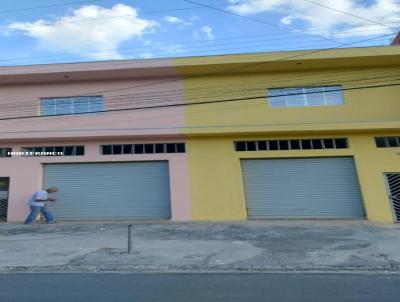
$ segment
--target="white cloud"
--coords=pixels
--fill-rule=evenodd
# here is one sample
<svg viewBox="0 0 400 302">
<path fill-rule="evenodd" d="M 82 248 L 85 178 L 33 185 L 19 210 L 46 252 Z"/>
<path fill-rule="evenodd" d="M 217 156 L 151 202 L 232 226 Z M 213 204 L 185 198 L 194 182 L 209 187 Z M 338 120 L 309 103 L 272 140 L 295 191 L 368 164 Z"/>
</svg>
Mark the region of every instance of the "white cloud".
<svg viewBox="0 0 400 302">
<path fill-rule="evenodd" d="M 215 38 L 213 32 L 213 28 L 210 26 L 204 26 L 201 28 L 201 32 L 203 32 L 209 39 L 213 39 Z"/>
<path fill-rule="evenodd" d="M 162 19 L 165 21 L 169 23 L 176 24 L 185 22 L 183 20 L 175 16 L 166 16 Z"/>
<path fill-rule="evenodd" d="M 342 38 L 346 37 L 367 36 L 373 35 L 388 34 L 393 31 L 389 28 L 382 26 L 341 13 L 320 6 L 303 0 L 244 0 L 237 2 L 234 0 L 228 0 L 229 4 L 228 9 L 236 13 L 243 15 L 252 15 L 265 12 L 276 13 L 281 17 L 281 23 L 287 26 L 294 25 L 295 22 L 300 21 L 303 30 L 309 33 Z M 381 23 L 391 24 L 393 22 L 400 22 L 400 0 L 377 0 L 373 1 L 345 0 L 337 0 L 333 1 L 325 0 L 315 0 L 315 2 L 368 19 L 374 20 Z M 339 29 L 346 27 L 345 31 Z"/>
<path fill-rule="evenodd" d="M 157 27 L 157 23 L 151 20 L 140 18 L 135 8 L 124 4 L 118 4 L 109 9 L 93 5 L 88 5 L 72 11 L 71 14 L 49 21 L 41 19 L 33 22 L 15 22 L 8 25 L 8 29 L 14 31 L 19 31 L 28 36 L 37 39 L 41 48 L 47 49 L 53 51 L 63 51 L 72 53 L 77 52 L 85 52 L 83 56 L 98 59 L 123 58 L 116 49 L 122 42 L 130 40 L 134 38 L 140 38 L 143 34 L 151 32 Z"/>
<path fill-rule="evenodd" d="M 175 16 L 165 16 L 163 19 L 165 22 L 173 24 L 180 25 L 181 29 L 183 27 L 192 25 L 192 23 L 190 22 L 188 22 Z"/>
</svg>

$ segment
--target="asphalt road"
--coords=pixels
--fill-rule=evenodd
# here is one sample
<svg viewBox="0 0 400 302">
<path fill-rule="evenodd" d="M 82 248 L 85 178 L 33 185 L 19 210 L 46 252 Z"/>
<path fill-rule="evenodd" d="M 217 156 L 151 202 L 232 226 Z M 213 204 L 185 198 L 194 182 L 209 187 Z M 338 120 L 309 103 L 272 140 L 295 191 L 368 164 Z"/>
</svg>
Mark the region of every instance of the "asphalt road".
<svg viewBox="0 0 400 302">
<path fill-rule="evenodd" d="M 290 301 L 303 302 L 317 302 L 347 301 L 378 302 L 399 301 L 400 297 L 400 274 L 345 274 L 333 273 L 315 274 L 293 273 L 265 273 L 249 274 L 245 273 L 179 274 L 157 274 L 153 273 L 135 274 L 109 274 L 97 273 L 93 274 L 71 273 L 61 274 L 57 273 L 39 274 L 29 273 L 25 274 L 0 274 L 0 302 L 7 302 L 71 302 L 111 302 L 134 301 L 145 302 L 149 301 L 156 302 L 172 301 L 177 302 L 202 302 L 225 301 L 233 302 L 240 301 L 261 301 L 284 302 Z"/>
</svg>

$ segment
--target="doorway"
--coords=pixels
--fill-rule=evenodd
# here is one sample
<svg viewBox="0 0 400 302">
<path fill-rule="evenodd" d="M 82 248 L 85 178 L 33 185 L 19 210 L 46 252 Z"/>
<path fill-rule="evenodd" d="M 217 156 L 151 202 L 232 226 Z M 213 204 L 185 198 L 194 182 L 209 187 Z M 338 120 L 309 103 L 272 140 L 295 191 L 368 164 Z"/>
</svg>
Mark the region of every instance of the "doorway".
<svg viewBox="0 0 400 302">
<path fill-rule="evenodd" d="M 390 198 L 392 202 L 392 206 L 394 214 L 394 219 L 395 217 L 396 222 L 400 222 L 400 173 L 388 173 L 386 174 L 386 178 L 389 194 L 389 198 Z"/>
<path fill-rule="evenodd" d="M 9 178 L 4 177 L 0 177 L 0 221 L 7 221 L 8 202 L 9 184 Z"/>
</svg>

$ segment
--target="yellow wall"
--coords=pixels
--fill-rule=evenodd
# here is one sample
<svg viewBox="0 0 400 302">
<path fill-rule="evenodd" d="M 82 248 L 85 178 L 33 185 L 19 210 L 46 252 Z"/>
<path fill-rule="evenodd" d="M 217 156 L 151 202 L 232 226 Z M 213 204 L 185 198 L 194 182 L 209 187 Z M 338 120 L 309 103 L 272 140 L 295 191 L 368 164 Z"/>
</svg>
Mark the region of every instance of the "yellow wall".
<svg viewBox="0 0 400 302">
<path fill-rule="evenodd" d="M 219 139 L 211 138 L 203 139 L 188 139 L 186 144 L 189 164 L 189 181 L 192 211 L 192 218 L 195 220 L 225 220 L 246 219 L 245 209 L 243 201 L 243 192 L 240 175 L 240 162 L 235 160 L 235 154 L 231 140 L 223 138 Z"/>
<path fill-rule="evenodd" d="M 186 134 L 227 133 L 262 133 L 268 131 L 283 131 L 338 129 L 400 129 L 400 108 L 398 98 L 400 94 L 400 86 L 344 91 L 344 104 L 336 106 L 324 106 L 281 108 L 270 108 L 267 101 L 267 89 L 273 87 L 287 87 L 342 84 L 344 88 L 393 83 L 400 74 L 400 67 L 386 68 L 354 70 L 331 70 L 276 73 L 264 73 L 240 75 L 218 75 L 184 79 L 184 94 L 186 103 L 194 102 L 213 101 L 261 96 L 261 99 L 236 101 L 212 104 L 189 106 L 185 107 L 186 125 L 190 127 L 182 131 Z"/>
<path fill-rule="evenodd" d="M 216 101 L 230 99 L 243 99 L 238 101 L 186 106 L 185 111 L 186 127 L 182 131 L 187 139 L 190 177 L 190 192 L 194 220 L 236 220 L 247 219 L 240 164 L 240 158 L 295 157 L 318 156 L 354 156 L 358 176 L 368 218 L 377 221 L 392 222 L 393 218 L 384 181 L 384 172 L 400 172 L 400 161 L 399 148 L 377 149 L 372 138 L 376 135 L 400 135 L 400 86 L 344 91 L 344 105 L 333 106 L 282 108 L 269 108 L 267 97 L 267 88 L 308 86 L 341 85 L 345 88 L 396 83 L 400 83 L 400 48 L 388 47 L 328 51 L 309 56 L 299 56 L 294 60 L 278 61 L 282 56 L 289 55 L 284 53 L 181 59 L 174 63 L 183 77 L 185 103 Z M 343 150 L 323 150 L 234 152 L 233 140 L 308 138 L 349 137 L 350 148 Z M 242 100 L 250 97 L 261 97 L 255 100 Z"/>
<path fill-rule="evenodd" d="M 329 156 L 354 156 L 361 191 L 368 219 L 376 221 L 393 222 L 393 217 L 385 185 L 383 172 L 400 172 L 400 148 L 376 148 L 373 139 L 374 135 L 368 134 L 343 134 L 339 136 L 332 135 L 270 136 L 205 137 L 189 138 L 187 142 L 189 162 L 190 186 L 190 191 L 193 215 L 193 220 L 242 220 L 246 219 L 245 201 L 240 164 L 240 159 L 253 158 L 306 157 Z M 306 150 L 272 151 L 238 152 L 234 151 L 233 140 L 283 139 L 317 138 L 323 137 L 348 137 L 350 149 L 324 150 Z M 387 135 L 395 135 L 391 133 Z"/>
<path fill-rule="evenodd" d="M 364 201 L 365 202 L 367 214 L 369 219 L 378 221 L 393 222 L 391 204 L 388 198 L 388 194 L 383 173 L 395 172 L 400 173 L 400 148 L 376 148 L 373 138 L 373 136 L 366 134 L 360 135 L 352 136 L 350 142 L 354 151 L 356 164 Z M 400 130 L 396 133 L 376 134 L 374 136 L 386 136 L 395 135 L 400 136 Z"/>
</svg>

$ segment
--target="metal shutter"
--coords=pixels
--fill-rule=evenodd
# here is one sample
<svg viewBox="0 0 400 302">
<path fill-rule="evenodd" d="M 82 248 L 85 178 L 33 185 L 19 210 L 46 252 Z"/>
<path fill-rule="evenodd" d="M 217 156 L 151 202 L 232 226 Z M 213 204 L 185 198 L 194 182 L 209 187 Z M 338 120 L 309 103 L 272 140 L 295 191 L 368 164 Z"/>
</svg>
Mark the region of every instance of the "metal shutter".
<svg viewBox="0 0 400 302">
<path fill-rule="evenodd" d="M 142 219 L 167 219 L 171 218 L 168 162 L 135 162 L 60 164 L 44 164 L 44 188 L 55 186 L 60 189 L 54 196 L 58 200 L 54 203 L 49 202 L 49 207 L 57 219 L 66 220 L 119 220 Z"/>
<path fill-rule="evenodd" d="M 249 219 L 298 218 L 319 219 L 323 218 L 342 219 L 360 219 L 365 218 L 365 214 L 354 164 L 352 157 L 330 157 L 328 158 L 301 158 L 279 159 L 258 159 L 242 160 L 242 167 L 245 195 Z"/>
</svg>

